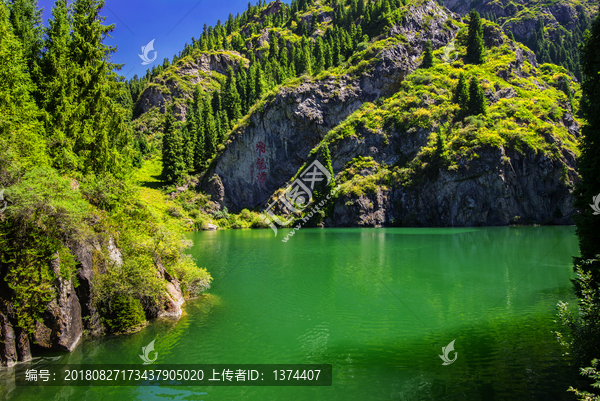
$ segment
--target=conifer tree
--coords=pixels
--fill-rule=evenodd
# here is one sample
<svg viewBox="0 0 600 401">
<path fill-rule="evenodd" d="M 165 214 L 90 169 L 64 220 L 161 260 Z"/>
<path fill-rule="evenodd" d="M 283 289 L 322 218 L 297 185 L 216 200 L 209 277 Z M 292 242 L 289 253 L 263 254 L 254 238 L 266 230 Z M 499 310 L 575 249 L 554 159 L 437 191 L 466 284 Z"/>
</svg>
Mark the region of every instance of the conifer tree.
<svg viewBox="0 0 600 401">
<path fill-rule="evenodd" d="M 468 30 L 467 49 L 466 58 L 468 62 L 475 64 L 480 64 L 484 62 L 484 51 L 483 31 L 480 16 L 478 12 L 471 9 Z"/>
<path fill-rule="evenodd" d="M 486 102 L 484 92 L 477 79 L 473 76 L 470 81 L 469 86 L 469 95 L 468 108 L 467 115 L 477 115 L 486 113 Z"/>
<path fill-rule="evenodd" d="M 600 43 L 600 13 L 592 23 L 590 30 L 586 33 L 584 41 L 580 48 L 581 56 L 581 69 L 584 79 L 581 85 L 583 95 L 581 99 L 581 111 L 586 121 L 582 127 L 580 145 L 581 155 L 578 161 L 578 171 L 582 180 L 577 184 L 575 194 L 575 205 L 580 209 L 580 214 L 575 217 L 581 255 L 577 261 L 592 259 L 600 253 L 600 244 L 599 215 L 594 215 L 590 204 L 598 205 L 594 198 L 600 193 L 600 99 L 598 95 L 600 91 L 600 52 L 598 52 L 598 43 Z M 592 278 L 596 286 L 600 283 L 600 264 L 597 262 L 593 264 L 584 264 L 583 268 L 592 273 Z"/>
<path fill-rule="evenodd" d="M 223 95 L 224 107 L 227 113 L 228 120 L 233 123 L 242 117 L 240 101 L 240 96 L 237 89 L 237 85 L 233 70 L 230 65 L 227 70 L 227 77 L 226 81 Z"/>
<path fill-rule="evenodd" d="M 181 134 L 181 132 L 175 128 L 175 120 L 172 107 L 169 107 L 167 110 L 163 127 L 162 156 L 163 166 L 163 175 L 165 179 L 171 182 L 175 182 L 181 178 L 186 172 L 186 167 L 184 155 L 184 146 Z"/>
<path fill-rule="evenodd" d="M 432 48 L 431 41 L 428 40 L 425 46 L 425 49 L 422 63 L 422 67 L 425 68 L 429 68 L 433 66 L 433 52 Z"/>
<path fill-rule="evenodd" d="M 263 95 L 265 91 L 265 84 L 263 76 L 263 72 L 261 66 L 257 62 L 256 67 L 256 73 L 255 77 L 254 88 L 255 100 L 256 100 L 260 99 Z"/>
<path fill-rule="evenodd" d="M 41 61 L 42 71 L 40 86 L 40 105 L 44 112 L 44 122 L 49 154 L 54 166 L 60 170 L 77 169 L 78 165 L 77 156 L 74 151 L 74 140 L 78 124 L 75 120 L 76 104 L 75 100 L 76 90 L 74 83 L 75 71 L 75 66 L 70 57 L 70 35 L 71 25 L 68 14 L 68 7 L 67 0 L 59 0 L 55 3 L 46 33 L 47 37 L 45 43 L 46 50 Z"/>
<path fill-rule="evenodd" d="M 217 146 L 217 129 L 211 102 L 207 97 L 204 102 L 203 112 L 204 144 L 204 149 L 205 161 L 209 160 L 215 155 Z"/>
<path fill-rule="evenodd" d="M 193 108 L 192 118 L 190 122 L 190 129 L 193 133 L 193 137 L 195 141 L 194 156 L 194 170 L 199 172 L 204 168 L 206 159 L 207 159 L 205 145 L 205 129 L 203 117 L 204 113 L 204 103 L 199 97 L 194 99 L 195 106 Z"/>
<path fill-rule="evenodd" d="M 469 94 L 466 79 L 464 73 L 459 74 L 459 80 L 453 94 L 452 102 L 459 105 L 459 111 L 457 117 L 459 120 L 466 116 L 467 110 L 467 106 L 469 99 Z"/>
<path fill-rule="evenodd" d="M 195 141 L 195 136 L 193 132 L 186 127 L 182 131 L 183 150 L 182 150 L 184 162 L 185 170 L 186 173 L 192 172 L 194 169 L 194 163 Z"/>
<path fill-rule="evenodd" d="M 238 92 L 240 99 L 240 105 L 241 115 L 245 115 L 248 111 L 247 105 L 248 101 L 246 92 L 247 88 L 246 83 L 247 79 L 246 68 L 239 68 L 238 75 L 236 79 L 236 83 Z"/>
<path fill-rule="evenodd" d="M 321 36 L 319 36 L 316 40 L 314 51 L 315 65 L 314 72 L 317 73 L 321 71 L 325 68 L 325 52 L 323 40 Z"/>
<path fill-rule="evenodd" d="M 23 55 L 27 63 L 28 70 L 36 85 L 39 79 L 39 62 L 43 45 L 43 35 L 42 12 L 38 7 L 37 0 L 12 0 L 10 3 L 10 21 L 13 27 L 13 34 L 22 42 Z"/>
<path fill-rule="evenodd" d="M 79 155 L 81 169 L 85 172 L 93 172 L 97 174 L 111 173 L 120 176 L 125 173 L 131 157 L 128 144 L 130 130 L 126 124 L 125 115 L 121 108 L 112 100 L 120 89 L 115 74 L 111 69 L 115 67 L 110 62 L 110 56 L 116 49 L 103 44 L 104 38 L 115 29 L 114 25 L 106 26 L 102 24 L 103 18 L 100 13 L 104 5 L 104 0 L 75 0 L 72 6 L 72 18 L 73 22 L 70 45 L 70 54 L 75 66 L 75 87 L 79 89 L 75 101 L 77 109 L 71 124 L 79 124 L 78 131 L 73 139 L 75 153 Z"/>
<path fill-rule="evenodd" d="M 0 147 L 4 157 L 12 155 L 17 158 L 16 162 L 27 168 L 47 164 L 47 158 L 42 133 L 42 126 L 38 123 L 39 111 L 32 97 L 34 86 L 27 72 L 27 61 L 23 55 L 23 50 L 20 41 L 13 33 L 8 19 L 9 12 L 6 6 L 0 2 L 0 94 L 0 143 Z"/>
</svg>

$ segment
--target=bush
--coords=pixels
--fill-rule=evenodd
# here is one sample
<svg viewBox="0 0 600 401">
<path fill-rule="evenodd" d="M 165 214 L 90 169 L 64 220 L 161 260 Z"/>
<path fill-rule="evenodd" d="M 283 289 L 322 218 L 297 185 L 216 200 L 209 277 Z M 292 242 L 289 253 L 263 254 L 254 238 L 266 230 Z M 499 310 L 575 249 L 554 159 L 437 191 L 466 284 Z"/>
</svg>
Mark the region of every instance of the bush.
<svg viewBox="0 0 600 401">
<path fill-rule="evenodd" d="M 100 310 L 104 315 L 103 322 L 114 332 L 126 332 L 136 328 L 143 324 L 146 320 L 144 310 L 139 300 L 130 295 L 120 294 L 114 299 Z"/>
<path fill-rule="evenodd" d="M 213 279 L 206 269 L 198 267 L 193 259 L 190 255 L 182 255 L 176 264 L 171 269 L 174 276 L 178 279 L 183 293 L 186 298 L 198 296 L 203 292 L 210 288 L 210 284 Z"/>
</svg>

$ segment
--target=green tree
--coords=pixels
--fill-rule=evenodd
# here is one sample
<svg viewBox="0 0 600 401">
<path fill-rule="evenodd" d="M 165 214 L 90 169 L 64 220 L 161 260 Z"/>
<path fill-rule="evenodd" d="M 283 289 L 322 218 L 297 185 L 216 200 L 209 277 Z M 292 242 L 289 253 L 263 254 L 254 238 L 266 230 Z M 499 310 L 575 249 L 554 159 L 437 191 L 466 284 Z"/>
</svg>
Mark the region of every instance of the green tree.
<svg viewBox="0 0 600 401">
<path fill-rule="evenodd" d="M 452 102 L 459 105 L 459 110 L 457 118 L 461 119 L 465 117 L 467 112 L 467 107 L 469 100 L 469 94 L 466 79 L 464 73 L 460 72 L 459 79 L 454 91 L 453 94 Z"/>
<path fill-rule="evenodd" d="M 482 25 L 479 13 L 475 10 L 471 10 L 468 28 L 467 50 L 466 57 L 467 61 L 474 64 L 480 64 L 485 61 L 484 56 L 485 48 L 484 50 L 483 32 Z"/>
<path fill-rule="evenodd" d="M 304 73 L 309 75 L 312 74 L 311 58 L 311 54 L 310 45 L 308 40 L 303 40 L 301 49 L 300 62 L 300 66 L 298 70 L 299 73 Z"/>
<path fill-rule="evenodd" d="M 480 85 L 478 80 L 473 76 L 470 81 L 469 86 L 469 97 L 467 111 L 467 115 L 477 115 L 486 113 L 486 101 L 484 93 L 482 88 Z"/>
<path fill-rule="evenodd" d="M 162 156 L 163 166 L 163 175 L 169 182 L 177 182 L 186 172 L 186 165 L 184 153 L 184 145 L 182 136 L 180 131 L 175 128 L 175 120 L 172 107 L 169 107 L 167 110 L 163 127 L 163 138 L 162 142 L 163 150 Z"/>
<path fill-rule="evenodd" d="M 39 77 L 39 62 L 43 45 L 43 36 L 42 13 L 39 8 L 36 0 L 12 0 L 10 3 L 10 21 L 13 27 L 13 32 L 15 36 L 19 38 L 22 44 L 23 51 L 23 55 L 27 63 L 28 70 L 37 85 Z"/>
<path fill-rule="evenodd" d="M 585 119 L 584 125 L 582 126 L 580 144 L 581 155 L 578 161 L 578 171 L 582 180 L 576 185 L 575 198 L 575 204 L 581 212 L 575 218 L 581 254 L 581 260 L 594 259 L 596 255 L 600 254 L 600 243 L 599 216 L 593 214 L 590 205 L 595 200 L 600 191 L 600 53 L 597 49 L 600 42 L 600 15 L 595 19 L 580 48 L 581 56 L 581 69 L 584 79 L 581 85 L 582 91 L 582 96 L 580 104 L 582 114 Z M 592 272 L 592 278 L 595 283 L 600 283 L 599 263 L 597 262 L 585 266 L 585 270 Z"/>
<path fill-rule="evenodd" d="M 428 40 L 425 46 L 425 49 L 422 63 L 422 67 L 425 68 L 429 68 L 433 66 L 433 52 L 431 42 L 432 41 Z"/>
<path fill-rule="evenodd" d="M 209 160 L 215 155 L 216 151 L 218 135 L 217 130 L 216 123 L 214 118 L 214 114 L 210 100 L 207 98 L 205 98 L 203 110 L 203 116 L 204 149 L 205 161 Z"/>
<path fill-rule="evenodd" d="M 74 139 L 77 135 L 78 124 L 75 120 L 76 107 L 75 66 L 71 59 L 70 52 L 70 35 L 71 25 L 67 0 L 57 0 L 51 12 L 53 17 L 49 22 L 45 44 L 46 50 L 42 59 L 42 79 L 40 84 L 41 106 L 45 113 L 44 123 L 50 156 L 55 167 L 61 170 L 77 170 L 79 166 L 79 160 L 74 149 Z"/>
<path fill-rule="evenodd" d="M 232 67 L 230 66 L 227 70 L 227 78 L 225 84 L 223 95 L 224 108 L 227 113 L 228 119 L 232 124 L 238 121 L 242 117 L 240 96 L 238 92 L 236 80 Z"/>
<path fill-rule="evenodd" d="M 27 72 L 27 63 L 23 55 L 22 46 L 18 38 L 14 36 L 11 26 L 8 20 L 8 8 L 0 2 L 0 95 L 0 148 L 5 155 L 11 155 L 24 167 L 29 168 L 47 163 L 47 157 L 42 134 L 42 127 L 38 121 L 40 114 L 31 94 L 34 90 L 34 86 Z"/>
<path fill-rule="evenodd" d="M 115 25 L 103 26 L 104 17 L 99 16 L 104 4 L 104 0 L 75 0 L 72 6 L 72 30 L 69 45 L 69 58 L 72 62 L 73 73 L 72 80 L 76 89 L 73 104 L 75 108 L 68 122 L 71 138 L 73 154 L 77 155 L 77 168 L 85 173 L 105 174 L 109 173 L 121 176 L 127 172 L 130 165 L 131 152 L 129 146 L 130 129 L 126 123 L 126 114 L 118 104 L 113 100 L 118 94 L 120 87 L 113 70 L 115 66 L 110 62 L 110 56 L 116 49 L 106 45 L 102 42 L 114 29 Z"/>
</svg>

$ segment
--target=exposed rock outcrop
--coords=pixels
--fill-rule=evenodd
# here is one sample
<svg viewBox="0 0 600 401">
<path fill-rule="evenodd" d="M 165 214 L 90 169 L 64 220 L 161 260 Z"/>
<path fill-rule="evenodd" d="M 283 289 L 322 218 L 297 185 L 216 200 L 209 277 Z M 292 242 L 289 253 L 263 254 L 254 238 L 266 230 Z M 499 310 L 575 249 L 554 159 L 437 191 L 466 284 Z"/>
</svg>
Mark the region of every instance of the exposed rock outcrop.
<svg viewBox="0 0 600 401">
<path fill-rule="evenodd" d="M 248 61 L 235 51 L 219 51 L 210 53 L 200 53 L 194 61 L 185 64 L 178 67 L 178 74 L 189 86 L 196 84 L 210 81 L 212 72 L 222 74 L 226 74 L 227 69 L 231 67 L 237 72 L 241 63 L 247 66 Z M 144 90 L 137 103 L 135 113 L 140 114 L 145 113 L 155 107 L 159 107 L 162 114 L 166 111 L 166 105 L 177 98 L 184 99 L 192 98 L 192 90 L 185 87 L 179 82 L 171 79 L 165 81 L 161 79 L 156 79 L 153 84 Z M 187 108 L 183 103 L 174 104 L 176 120 L 182 121 L 186 120 Z"/>
<path fill-rule="evenodd" d="M 430 40 L 436 49 L 451 41 L 459 27 L 445 25 L 452 15 L 431 1 L 419 6 L 413 6 L 405 19 L 391 29 L 391 34 L 404 37 L 407 42 L 401 42 L 380 51 L 372 67 L 355 75 L 347 75 L 316 80 L 307 78 L 296 86 L 282 88 L 273 99 L 269 99 L 250 116 L 245 126 L 232 133 L 225 149 L 201 185 L 214 196 L 212 187 L 217 175 L 224 192 L 223 197 L 212 198 L 235 213 L 245 207 L 257 207 L 267 201 L 271 195 L 296 173 L 298 169 L 307 159 L 312 148 L 319 143 L 328 131 L 366 102 L 371 102 L 396 92 L 405 76 L 415 70 L 419 65 L 418 59 L 422 53 L 426 41 Z M 262 177 L 254 166 L 257 162 L 259 158 L 259 168 L 265 167 L 268 173 Z"/>
</svg>

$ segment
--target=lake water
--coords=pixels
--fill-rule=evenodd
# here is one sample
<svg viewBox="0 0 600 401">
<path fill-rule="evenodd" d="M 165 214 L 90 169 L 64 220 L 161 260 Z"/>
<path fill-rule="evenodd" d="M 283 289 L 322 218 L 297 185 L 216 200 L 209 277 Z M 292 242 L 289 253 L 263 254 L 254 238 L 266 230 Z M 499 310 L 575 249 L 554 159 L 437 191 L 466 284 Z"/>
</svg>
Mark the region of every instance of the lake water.
<svg viewBox="0 0 600 401">
<path fill-rule="evenodd" d="M 240 230 L 190 233 L 195 245 L 191 252 L 201 266 L 207 267 L 215 279 L 209 295 L 185 304 L 186 315 L 177 323 L 159 319 L 137 334 L 84 341 L 72 354 L 49 354 L 35 363 L 133 363 L 141 367 L 141 348 L 154 339 L 159 364 L 325 363 L 334 365 L 332 387 L 14 387 L 4 378 L 0 396 L 10 400 L 56 399 L 89 400 L 313 400 L 568 400 L 566 391 L 573 375 L 553 332 L 562 328 L 555 322 L 557 301 L 572 301 L 572 256 L 579 254 L 574 227 L 496 227 L 472 228 L 301 229 L 286 244 L 281 241 L 288 231 L 281 229 L 276 239 L 271 230 Z M 456 361 L 445 367 L 439 353 L 455 339 Z"/>
</svg>

